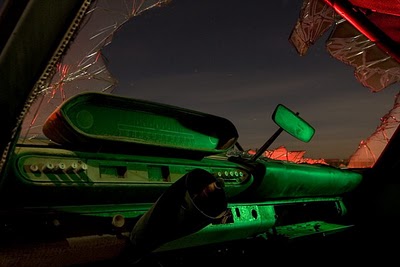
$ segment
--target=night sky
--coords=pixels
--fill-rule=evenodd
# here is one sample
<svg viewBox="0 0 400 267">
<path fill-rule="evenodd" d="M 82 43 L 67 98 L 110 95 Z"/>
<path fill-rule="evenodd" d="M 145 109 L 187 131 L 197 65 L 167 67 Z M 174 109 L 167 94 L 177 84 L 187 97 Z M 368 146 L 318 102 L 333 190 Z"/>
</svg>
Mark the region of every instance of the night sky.
<svg viewBox="0 0 400 267">
<path fill-rule="evenodd" d="M 331 57 L 324 47 L 328 34 L 322 37 L 303 57 L 299 56 L 288 40 L 300 12 L 302 0 L 276 0 L 272 1 L 258 0 L 247 1 L 175 0 L 169 6 L 148 11 L 133 19 L 117 32 L 111 45 L 105 47 L 104 54 L 109 60 L 109 68 L 119 81 L 115 94 L 164 103 L 225 117 L 235 124 L 239 133 L 239 142 L 245 149 L 261 147 L 264 143 L 278 128 L 271 120 L 272 113 L 278 102 L 286 105 L 312 124 L 316 130 L 315 138 L 308 143 L 303 143 L 284 133 L 271 145 L 270 150 L 283 145 L 289 150 L 306 150 L 305 158 L 336 158 L 345 159 L 355 152 L 360 141 L 369 137 L 380 123 L 380 118 L 392 108 L 397 89 L 393 86 L 374 94 L 355 79 L 353 68 Z"/>
</svg>

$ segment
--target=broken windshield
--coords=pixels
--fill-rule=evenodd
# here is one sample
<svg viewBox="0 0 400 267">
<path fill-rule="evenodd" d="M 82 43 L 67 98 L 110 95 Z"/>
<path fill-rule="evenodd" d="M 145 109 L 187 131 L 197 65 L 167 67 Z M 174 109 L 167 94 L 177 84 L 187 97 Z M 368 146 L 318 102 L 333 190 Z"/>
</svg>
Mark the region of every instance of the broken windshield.
<svg viewBox="0 0 400 267">
<path fill-rule="evenodd" d="M 279 148 L 284 144 L 289 151 L 305 151 L 308 157 L 317 159 L 326 158 L 344 159 L 346 165 L 360 167 L 372 166 L 398 125 L 398 99 L 393 90 L 382 90 L 399 80 L 399 63 L 388 57 L 377 59 L 369 55 L 379 53 L 374 45 L 348 24 L 327 5 L 318 0 L 263 2 L 245 5 L 239 1 L 222 1 L 218 3 L 211 1 L 126 1 L 100 0 L 93 3 L 67 53 L 57 65 L 57 71 L 47 85 L 41 89 L 23 122 L 20 138 L 21 142 L 46 140 L 41 128 L 49 115 L 67 99 L 79 93 L 93 91 L 156 101 L 193 109 L 226 117 L 234 122 L 240 135 L 239 141 L 245 149 L 257 149 L 276 128 L 270 119 L 274 106 L 279 103 L 287 104 L 315 126 L 316 136 L 311 144 L 303 145 L 283 136 L 275 144 Z M 354 80 L 350 69 L 344 69 L 327 54 L 356 68 Z M 347 129 L 354 119 L 361 125 L 357 131 Z M 357 78 L 364 87 L 369 87 L 369 92 L 354 82 Z M 327 38 L 327 43 L 317 42 L 322 36 Z M 342 79 L 346 84 L 331 83 Z M 371 92 L 380 92 L 379 96 L 371 96 Z M 343 73 L 347 73 L 345 78 L 339 78 Z M 361 107 L 355 106 L 361 102 L 365 104 Z"/>
</svg>

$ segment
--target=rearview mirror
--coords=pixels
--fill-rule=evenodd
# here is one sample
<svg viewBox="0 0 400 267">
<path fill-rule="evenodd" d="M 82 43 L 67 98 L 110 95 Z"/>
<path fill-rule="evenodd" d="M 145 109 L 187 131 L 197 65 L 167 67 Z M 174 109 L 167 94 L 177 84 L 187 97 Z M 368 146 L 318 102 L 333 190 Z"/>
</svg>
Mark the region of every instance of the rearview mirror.
<svg viewBox="0 0 400 267">
<path fill-rule="evenodd" d="M 285 131 L 294 137 L 304 142 L 309 142 L 312 138 L 315 132 L 315 130 L 310 124 L 300 117 L 295 113 L 282 104 L 278 104 L 272 116 L 273 121 L 280 127 Z"/>
</svg>

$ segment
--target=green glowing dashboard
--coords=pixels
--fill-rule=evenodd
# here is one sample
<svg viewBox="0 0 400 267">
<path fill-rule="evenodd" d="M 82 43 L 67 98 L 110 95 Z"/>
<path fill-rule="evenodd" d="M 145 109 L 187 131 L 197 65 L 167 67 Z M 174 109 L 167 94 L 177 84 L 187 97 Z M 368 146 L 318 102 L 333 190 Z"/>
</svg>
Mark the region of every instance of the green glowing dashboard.
<svg viewBox="0 0 400 267">
<path fill-rule="evenodd" d="M 262 234 L 274 227 L 286 227 L 295 223 L 306 223 L 311 226 L 310 220 L 319 222 L 327 217 L 336 218 L 346 214 L 346 208 L 341 197 L 357 188 L 362 178 L 359 173 L 326 165 L 299 164 L 262 158 L 256 160 L 234 156 L 227 156 L 227 152 L 235 146 L 239 136 L 235 126 L 227 119 L 212 115 L 163 104 L 92 92 L 78 95 L 67 100 L 51 114 L 43 127 L 43 132 L 49 140 L 16 143 L 7 172 L 0 185 L 2 203 L 10 203 L 24 211 L 39 211 L 52 219 L 67 216 L 73 225 L 75 221 L 68 216 L 72 214 L 100 218 L 109 218 L 119 214 L 134 221 L 150 207 L 166 189 L 187 173 L 197 168 L 205 169 L 223 184 L 230 211 L 230 219 L 206 228 L 188 239 L 187 243 L 177 243 L 171 247 L 217 242 Z M 204 239 L 200 234 L 204 232 L 211 233 L 218 231 L 229 233 L 225 236 Z M 338 226 L 342 230 L 349 225 Z M 300 235 L 295 231 L 292 236 Z"/>
<path fill-rule="evenodd" d="M 14 157 L 14 172 L 18 176 L 9 183 L 31 197 L 30 203 L 44 204 L 50 199 L 58 205 L 79 203 L 84 204 L 140 202 L 153 202 L 171 184 L 187 173 L 195 168 L 204 168 L 224 183 L 228 198 L 240 202 L 295 198 L 324 197 L 339 196 L 354 189 L 361 180 L 361 176 L 357 173 L 324 165 L 298 164 L 289 162 L 261 159 L 253 162 L 247 159 L 226 156 L 226 152 L 233 147 L 238 138 L 237 129 L 228 119 L 163 104 L 98 93 L 83 93 L 68 100 L 50 115 L 43 128 L 43 132 L 51 141 L 45 146 L 25 143 L 17 148 Z M 74 193 L 74 198 L 67 197 Z"/>
</svg>

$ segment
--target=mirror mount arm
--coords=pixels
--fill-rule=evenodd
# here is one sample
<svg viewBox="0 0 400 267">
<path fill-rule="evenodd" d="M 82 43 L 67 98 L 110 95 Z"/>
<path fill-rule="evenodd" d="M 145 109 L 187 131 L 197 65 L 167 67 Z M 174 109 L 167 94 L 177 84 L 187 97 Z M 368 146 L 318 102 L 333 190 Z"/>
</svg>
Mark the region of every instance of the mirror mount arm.
<svg viewBox="0 0 400 267">
<path fill-rule="evenodd" d="M 238 150 L 242 152 L 244 151 L 243 147 L 238 143 L 240 142 L 236 142 L 235 145 Z"/>
<path fill-rule="evenodd" d="M 284 130 L 281 126 L 264 144 L 256 153 L 251 159 L 251 161 L 256 161 L 268 148 L 276 139 L 282 132 Z M 294 113 L 297 115 L 299 115 L 299 112 Z"/>
<path fill-rule="evenodd" d="M 264 144 L 256 153 L 251 159 L 251 161 L 254 161 L 258 159 L 268 148 L 282 132 L 283 130 L 283 128 L 279 128 Z"/>
</svg>

